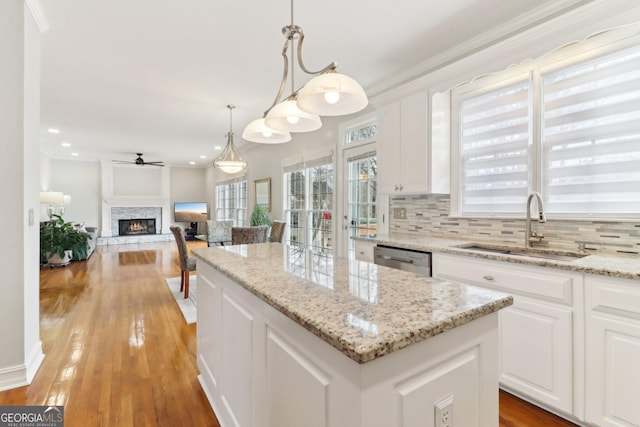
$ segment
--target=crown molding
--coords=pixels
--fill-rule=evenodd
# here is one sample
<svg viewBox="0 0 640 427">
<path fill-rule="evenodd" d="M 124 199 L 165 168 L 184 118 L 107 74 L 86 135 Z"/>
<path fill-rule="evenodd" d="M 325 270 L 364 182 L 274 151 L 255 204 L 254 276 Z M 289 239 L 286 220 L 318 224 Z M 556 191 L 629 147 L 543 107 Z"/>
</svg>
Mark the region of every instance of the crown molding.
<svg viewBox="0 0 640 427">
<path fill-rule="evenodd" d="M 41 34 L 43 34 L 48 31 L 50 27 L 38 0 L 25 0 L 25 3 L 29 10 L 36 23 Z"/>
<path fill-rule="evenodd" d="M 370 103 L 377 107 L 401 98 L 417 91 L 426 89 L 443 90 L 454 81 L 461 82 L 460 78 L 470 72 L 475 75 L 486 74 L 485 68 L 495 71 L 503 68 L 491 64 L 494 60 L 499 63 L 508 58 L 518 57 L 524 47 L 532 48 L 533 54 L 527 54 L 527 58 L 536 57 L 567 43 L 553 40 L 557 38 L 579 40 L 597 31 L 614 27 L 623 24 L 623 20 L 636 19 L 640 11 L 637 0 L 589 0 L 580 2 L 572 1 L 559 2 L 553 5 L 564 4 L 562 9 L 551 14 L 552 8 L 540 8 L 527 15 L 453 48 L 420 64 L 368 91 Z M 471 72 L 467 69 L 472 63 L 475 71 Z M 572 33 L 585 33 L 578 36 Z M 517 62 L 526 59 L 521 57 Z M 599 17 L 597 22 L 593 17 Z M 523 24 L 528 21 L 528 25 Z"/>
</svg>

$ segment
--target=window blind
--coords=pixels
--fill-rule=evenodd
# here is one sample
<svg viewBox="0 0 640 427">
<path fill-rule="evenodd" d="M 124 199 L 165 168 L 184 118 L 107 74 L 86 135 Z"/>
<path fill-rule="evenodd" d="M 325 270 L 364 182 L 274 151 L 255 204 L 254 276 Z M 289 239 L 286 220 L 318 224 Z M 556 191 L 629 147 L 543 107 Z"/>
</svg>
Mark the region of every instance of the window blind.
<svg viewBox="0 0 640 427">
<path fill-rule="evenodd" d="M 522 212 L 528 194 L 529 158 L 531 127 L 531 83 L 527 80 L 505 86 L 462 100 L 460 106 L 460 123 L 461 199 L 461 213 L 503 213 Z"/>
<path fill-rule="evenodd" d="M 545 198 L 545 207 L 548 212 L 567 213 L 640 213 L 640 48 L 634 47 L 543 75 L 543 119 L 542 152 L 543 194 Z"/>
</svg>

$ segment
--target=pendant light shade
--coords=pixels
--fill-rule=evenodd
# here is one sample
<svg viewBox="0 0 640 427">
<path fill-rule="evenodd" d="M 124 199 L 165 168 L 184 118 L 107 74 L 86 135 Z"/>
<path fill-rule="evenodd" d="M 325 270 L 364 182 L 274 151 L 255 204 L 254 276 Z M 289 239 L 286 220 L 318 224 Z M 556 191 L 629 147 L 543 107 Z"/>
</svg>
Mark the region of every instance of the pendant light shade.
<svg viewBox="0 0 640 427">
<path fill-rule="evenodd" d="M 311 70 L 306 67 L 302 58 L 302 47 L 305 36 L 301 27 L 294 24 L 294 1 L 291 0 L 291 24 L 281 28 L 285 41 L 281 53 L 284 65 L 280 86 L 274 100 L 263 116 L 264 122 L 268 128 L 282 132 L 309 132 L 319 129 L 322 125 L 319 115 L 336 116 L 350 114 L 364 109 L 368 103 L 366 94 L 362 87 L 353 79 L 345 75 L 337 73 L 337 63 L 333 61 L 320 70 Z M 267 143 L 272 142 L 259 131 L 255 131 L 249 127 L 260 120 L 256 120 L 243 132 L 243 138 L 250 141 Z M 294 73 L 296 62 L 299 69 L 306 74 L 316 76 L 300 89 L 295 90 Z M 291 90 L 289 97 L 284 97 L 284 91 L 288 80 L 290 80 Z"/>
<path fill-rule="evenodd" d="M 270 128 L 281 131 L 288 132 L 309 132 L 319 129 L 322 125 L 320 117 L 314 114 L 310 114 L 303 111 L 298 107 L 295 98 L 290 98 L 277 104 L 270 110 L 265 119 L 265 124 Z"/>
<path fill-rule="evenodd" d="M 236 149 L 234 142 L 234 135 L 232 129 L 232 110 L 235 106 L 229 105 L 227 107 L 230 112 L 230 129 L 227 134 L 227 145 L 221 154 L 214 160 L 213 166 L 223 171 L 223 172 L 231 174 L 239 172 L 246 168 L 248 164 L 246 160 L 240 156 Z"/>
<path fill-rule="evenodd" d="M 363 109 L 367 106 L 368 100 L 364 90 L 355 80 L 348 76 L 335 72 L 330 72 L 313 78 L 297 93 L 297 104 L 300 109 L 306 112 L 319 115 L 334 116 L 344 115 L 354 113 Z"/>
<path fill-rule="evenodd" d="M 274 144 L 284 143 L 291 140 L 291 135 L 287 132 L 280 131 L 267 127 L 264 117 L 253 121 L 243 130 L 242 138 L 248 141 L 259 143 Z"/>
</svg>

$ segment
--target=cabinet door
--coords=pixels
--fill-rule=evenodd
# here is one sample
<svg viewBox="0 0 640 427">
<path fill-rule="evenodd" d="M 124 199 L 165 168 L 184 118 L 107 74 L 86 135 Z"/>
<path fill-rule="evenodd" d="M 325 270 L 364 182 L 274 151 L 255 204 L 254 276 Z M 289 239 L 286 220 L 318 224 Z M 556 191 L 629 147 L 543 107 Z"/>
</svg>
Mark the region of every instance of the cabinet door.
<svg viewBox="0 0 640 427">
<path fill-rule="evenodd" d="M 640 288 L 637 281 L 607 278 L 592 278 L 586 277 L 587 324 L 586 331 L 586 420 L 600 426 L 640 426 Z"/>
<path fill-rule="evenodd" d="M 571 414 L 572 412 L 573 395 L 572 312 L 570 308 L 553 306 L 546 303 L 541 303 L 521 297 L 514 297 L 514 305 L 500 312 L 500 381 L 503 385 L 526 395 L 538 401 Z"/>
<path fill-rule="evenodd" d="M 428 115 L 428 92 L 421 92 L 405 98 L 401 101 L 400 110 L 401 114 L 400 131 L 401 143 L 400 147 L 399 184 L 400 191 L 408 193 L 422 193 L 428 191 L 427 185 L 430 168 L 427 150 L 429 116 Z"/>
<path fill-rule="evenodd" d="M 372 242 L 367 242 L 360 240 L 355 240 L 355 259 L 362 261 L 365 261 L 373 263 L 374 261 L 374 248 L 376 244 Z"/>
<path fill-rule="evenodd" d="M 391 194 L 397 192 L 398 185 L 400 178 L 400 102 L 395 102 L 385 106 L 379 110 L 377 120 L 378 132 L 378 137 L 376 149 L 378 165 L 377 186 L 378 193 L 383 194 Z"/>
<path fill-rule="evenodd" d="M 435 253 L 432 258 L 435 277 L 453 280 L 499 290 L 514 295 L 514 305 L 500 311 L 500 383 L 505 387 L 558 410 L 581 417 L 580 395 L 574 397 L 574 385 L 582 380 L 580 366 L 576 364 L 574 373 L 574 344 L 580 353 L 579 338 L 582 312 L 577 306 L 581 287 L 581 278 L 576 274 L 538 267 L 508 264 L 503 262 Z M 578 332 L 574 336 L 576 325 Z"/>
</svg>

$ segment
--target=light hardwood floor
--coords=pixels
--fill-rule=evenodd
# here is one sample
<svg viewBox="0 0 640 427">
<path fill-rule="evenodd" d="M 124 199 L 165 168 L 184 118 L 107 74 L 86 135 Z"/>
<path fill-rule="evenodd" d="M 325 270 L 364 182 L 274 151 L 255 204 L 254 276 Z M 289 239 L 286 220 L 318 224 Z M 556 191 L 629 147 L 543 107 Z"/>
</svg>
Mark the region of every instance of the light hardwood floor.
<svg viewBox="0 0 640 427">
<path fill-rule="evenodd" d="M 68 267 L 40 270 L 40 331 L 46 358 L 31 385 L 0 393 L 0 405 L 65 405 L 65 427 L 116 426 L 220 426 L 197 380 L 196 349 L 196 324 L 187 326 L 163 279 L 180 275 L 175 242 L 153 244 L 112 246 L 99 246 L 87 262 L 73 262 Z M 573 425 L 505 393 L 500 394 L 500 427 L 564 427 Z M 205 242 L 188 242 L 189 249 L 206 246 Z"/>
</svg>

